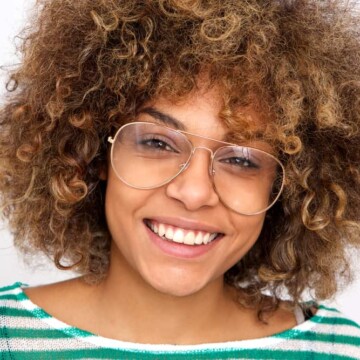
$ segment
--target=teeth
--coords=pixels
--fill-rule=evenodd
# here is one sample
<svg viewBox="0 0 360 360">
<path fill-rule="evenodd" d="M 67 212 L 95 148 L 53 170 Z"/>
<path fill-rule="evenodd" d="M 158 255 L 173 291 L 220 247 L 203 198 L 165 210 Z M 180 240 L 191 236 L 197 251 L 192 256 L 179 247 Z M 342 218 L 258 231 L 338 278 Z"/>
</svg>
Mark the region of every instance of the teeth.
<svg viewBox="0 0 360 360">
<path fill-rule="evenodd" d="M 203 239 L 204 244 L 207 244 L 209 242 L 210 234 L 211 233 L 206 233 Z"/>
<path fill-rule="evenodd" d="M 191 231 L 187 233 L 184 239 L 184 244 L 190 245 L 194 245 L 195 243 L 195 235 L 193 231 Z"/>
<path fill-rule="evenodd" d="M 166 230 L 165 237 L 170 240 L 174 239 L 173 238 L 174 233 L 172 228 L 170 227 L 169 226 Z"/>
<path fill-rule="evenodd" d="M 172 240 L 175 242 L 180 243 L 184 243 L 184 232 L 182 230 L 178 229 L 177 229 L 174 234 Z"/>
<path fill-rule="evenodd" d="M 183 243 L 187 245 L 198 245 L 207 244 L 214 240 L 218 235 L 218 233 L 211 233 L 200 231 L 196 232 L 192 231 L 178 228 L 164 224 L 158 223 L 154 223 L 148 220 L 148 226 L 152 231 L 165 239 L 178 243 Z"/>
<path fill-rule="evenodd" d="M 213 241 L 218 235 L 218 233 L 214 233 L 210 235 L 209 242 Z"/>
<path fill-rule="evenodd" d="M 161 237 L 165 235 L 166 231 L 165 226 L 163 224 L 159 224 L 159 229 L 158 233 L 160 237 L 161 235 Z"/>
<path fill-rule="evenodd" d="M 194 240 L 195 244 L 199 245 L 203 243 L 203 237 L 201 233 L 200 232 L 196 235 L 195 242 Z"/>
</svg>

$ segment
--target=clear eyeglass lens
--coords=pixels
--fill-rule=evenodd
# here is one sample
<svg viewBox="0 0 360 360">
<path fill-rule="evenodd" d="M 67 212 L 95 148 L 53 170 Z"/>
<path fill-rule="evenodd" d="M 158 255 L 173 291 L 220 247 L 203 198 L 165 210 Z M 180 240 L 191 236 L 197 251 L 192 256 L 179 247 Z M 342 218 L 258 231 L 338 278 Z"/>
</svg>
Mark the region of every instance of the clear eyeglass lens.
<svg viewBox="0 0 360 360">
<path fill-rule="evenodd" d="M 263 212 L 275 203 L 282 189 L 283 177 L 283 169 L 278 160 L 270 154 L 254 148 L 238 146 L 227 146 L 217 150 L 213 161 L 214 179 L 214 185 L 221 199 L 227 206 L 236 211 L 241 213 L 250 215 Z"/>
<path fill-rule="evenodd" d="M 159 187 L 170 181 L 183 171 L 184 166 L 190 159 L 192 152 L 192 146 L 186 135 L 163 126 L 151 123 L 129 123 L 121 128 L 114 139 L 111 156 L 113 168 L 120 180 L 132 187 L 142 189 L 149 189 Z M 271 155 L 258 149 L 239 146 L 223 146 L 215 151 L 213 162 L 214 186 L 222 202 L 227 206 L 237 212 L 250 215 L 262 212 L 269 208 L 277 199 L 281 191 L 284 176 L 282 167 L 279 161 Z"/>
<path fill-rule="evenodd" d="M 181 165 L 187 162 L 190 156 L 192 148 L 190 143 L 184 135 L 175 131 L 162 126 L 151 123 L 131 123 L 124 126 L 118 133 L 113 144 L 112 157 L 112 161 L 114 169 L 120 179 L 129 185 L 136 188 L 147 189 L 154 188 L 162 185 L 180 173 L 182 169 Z"/>
</svg>

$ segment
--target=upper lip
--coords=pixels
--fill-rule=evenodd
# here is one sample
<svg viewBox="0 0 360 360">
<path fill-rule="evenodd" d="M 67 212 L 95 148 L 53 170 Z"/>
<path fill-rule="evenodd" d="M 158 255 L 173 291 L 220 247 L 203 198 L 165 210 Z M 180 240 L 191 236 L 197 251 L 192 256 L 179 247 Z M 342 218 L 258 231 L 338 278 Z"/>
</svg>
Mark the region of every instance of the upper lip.
<svg viewBox="0 0 360 360">
<path fill-rule="evenodd" d="M 200 231 L 212 233 L 219 233 L 223 234 L 224 232 L 218 228 L 212 225 L 202 222 L 196 220 L 176 217 L 177 218 L 171 217 L 166 217 L 158 216 L 160 217 L 156 217 L 146 218 L 146 220 L 155 221 L 159 223 L 161 223 L 181 228 L 187 230 Z"/>
</svg>

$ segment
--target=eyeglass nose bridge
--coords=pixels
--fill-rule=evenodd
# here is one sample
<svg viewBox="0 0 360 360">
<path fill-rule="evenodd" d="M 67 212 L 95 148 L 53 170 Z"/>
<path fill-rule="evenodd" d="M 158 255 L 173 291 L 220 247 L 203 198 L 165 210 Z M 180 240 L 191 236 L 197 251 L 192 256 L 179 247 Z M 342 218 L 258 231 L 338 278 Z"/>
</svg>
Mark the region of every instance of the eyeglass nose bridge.
<svg viewBox="0 0 360 360">
<path fill-rule="evenodd" d="M 211 149 L 203 146 L 197 146 L 192 148 L 190 155 L 186 163 L 181 164 L 180 166 L 181 170 L 179 174 L 178 175 L 186 170 L 188 167 L 196 150 L 199 149 L 206 150 L 210 152 L 210 162 L 208 170 L 209 172 L 210 177 L 212 177 L 215 175 L 215 171 L 213 168 L 213 161 L 215 154 Z"/>
</svg>

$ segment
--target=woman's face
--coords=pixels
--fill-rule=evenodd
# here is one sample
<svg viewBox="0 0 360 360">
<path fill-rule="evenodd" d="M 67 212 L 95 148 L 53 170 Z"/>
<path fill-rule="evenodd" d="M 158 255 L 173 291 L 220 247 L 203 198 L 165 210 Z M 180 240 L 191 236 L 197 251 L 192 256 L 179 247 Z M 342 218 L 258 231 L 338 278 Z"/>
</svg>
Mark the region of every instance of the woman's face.
<svg viewBox="0 0 360 360">
<path fill-rule="evenodd" d="M 248 216 L 238 214 L 223 205 L 214 189 L 209 171 L 210 152 L 199 148 L 195 153 L 187 169 L 169 183 L 156 189 L 142 190 L 129 187 L 117 178 L 111 166 L 108 171 L 106 199 L 106 215 L 109 229 L 112 236 L 112 249 L 110 271 L 121 264 L 121 278 L 131 274 L 160 292 L 177 296 L 184 296 L 193 294 L 217 282 L 222 282 L 223 274 L 246 254 L 256 241 L 263 226 L 264 214 Z M 175 104 L 165 99 L 156 99 L 145 105 L 155 111 L 152 116 L 148 112 L 139 114 L 138 121 L 159 122 L 166 115 L 176 120 L 186 131 L 218 140 L 224 140 L 227 130 L 219 119 L 220 101 L 216 90 L 205 93 L 197 93 L 193 94 L 180 103 Z M 189 245 L 166 239 L 155 232 L 160 229 L 171 237 L 171 232 L 177 233 L 180 239 L 195 236 L 202 244 Z M 204 245 L 210 234 L 210 239 L 217 234 L 222 234 Z M 195 146 L 202 146 L 202 140 L 198 138 Z M 251 116 L 255 122 L 259 120 L 252 111 Z"/>
</svg>

